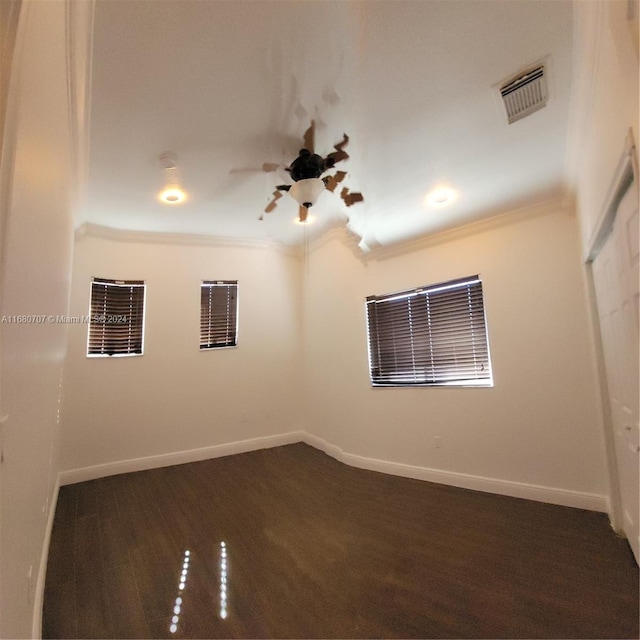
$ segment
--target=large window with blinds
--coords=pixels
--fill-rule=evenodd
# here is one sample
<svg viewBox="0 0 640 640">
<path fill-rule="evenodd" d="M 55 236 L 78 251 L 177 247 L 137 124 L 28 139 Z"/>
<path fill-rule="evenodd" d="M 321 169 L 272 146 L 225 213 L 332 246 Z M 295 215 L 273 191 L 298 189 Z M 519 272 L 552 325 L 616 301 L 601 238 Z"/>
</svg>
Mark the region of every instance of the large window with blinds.
<svg viewBox="0 0 640 640">
<path fill-rule="evenodd" d="M 91 295 L 87 355 L 93 357 L 142 355 L 144 338 L 144 318 L 145 286 L 144 281 L 132 280 L 116 280 L 93 278 L 91 285 Z"/>
<path fill-rule="evenodd" d="M 238 281 L 202 281 L 201 288 L 200 344 L 201 350 L 216 348 L 237 346 L 238 320 Z"/>
<path fill-rule="evenodd" d="M 370 374 L 373 386 L 493 386 L 492 375 L 481 279 L 477 276 L 465 278 L 392 294 L 368 297 L 366 301 Z"/>
</svg>

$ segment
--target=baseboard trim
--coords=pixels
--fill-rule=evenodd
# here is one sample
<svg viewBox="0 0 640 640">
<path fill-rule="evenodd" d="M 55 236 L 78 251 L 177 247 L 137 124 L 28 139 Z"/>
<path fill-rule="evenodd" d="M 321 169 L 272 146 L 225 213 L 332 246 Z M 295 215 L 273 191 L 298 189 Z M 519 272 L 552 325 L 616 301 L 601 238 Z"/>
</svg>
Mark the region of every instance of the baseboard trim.
<svg viewBox="0 0 640 640">
<path fill-rule="evenodd" d="M 405 477 L 507 496 L 595 511 L 608 513 L 608 497 L 602 495 L 459 473 L 371 458 L 349 453 L 321 438 L 303 431 L 294 431 L 286 433 L 171 453 L 125 460 L 65 471 L 59 473 L 59 486 L 67 485 L 108 476 L 186 463 L 301 442 L 305 443 L 326 453 L 337 460 L 354 467 Z"/>
<path fill-rule="evenodd" d="M 68 485 L 109 476 L 169 466 L 204 460 L 262 449 L 270 448 L 303 441 L 304 432 L 290 432 L 275 435 L 244 440 L 165 454 L 135 458 L 64 471 L 60 473 L 60 486 Z"/>
<path fill-rule="evenodd" d="M 45 531 L 39 566 L 37 579 L 34 592 L 34 603 L 33 608 L 32 631 L 31 637 L 37 640 L 42 639 L 42 619 L 44 600 L 44 594 L 47 568 L 50 544 L 58 496 L 60 485 L 59 474 L 58 474 L 49 506 Z"/>
<path fill-rule="evenodd" d="M 303 442 L 326 453 L 339 461 L 355 467 L 405 477 L 463 488 L 553 504 L 601 512 L 608 512 L 607 497 L 602 495 L 497 479 L 441 470 L 365 457 L 349 453 L 317 436 L 304 432 Z"/>
</svg>

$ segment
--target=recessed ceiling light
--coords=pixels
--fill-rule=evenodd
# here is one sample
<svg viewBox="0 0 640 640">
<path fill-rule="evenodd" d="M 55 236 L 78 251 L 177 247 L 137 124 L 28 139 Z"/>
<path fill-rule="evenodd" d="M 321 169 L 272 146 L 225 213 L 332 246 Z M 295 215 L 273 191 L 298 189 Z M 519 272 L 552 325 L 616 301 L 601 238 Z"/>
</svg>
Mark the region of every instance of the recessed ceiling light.
<svg viewBox="0 0 640 640">
<path fill-rule="evenodd" d="M 174 152 L 168 151 L 159 156 L 159 162 L 161 167 L 164 171 L 165 178 L 164 183 L 164 189 L 158 195 L 158 199 L 165 204 L 173 205 L 183 203 L 187 198 L 187 194 L 181 187 L 181 183 L 177 168 L 177 156 Z"/>
<path fill-rule="evenodd" d="M 431 191 L 425 198 L 425 204 L 434 207 L 443 207 L 453 202 L 457 197 L 456 191 L 449 187 L 438 187 Z"/>
<path fill-rule="evenodd" d="M 167 204 L 177 204 L 181 203 L 186 200 L 186 193 L 181 189 L 177 187 L 171 187 L 166 189 L 159 194 L 159 199 L 163 202 Z"/>
</svg>

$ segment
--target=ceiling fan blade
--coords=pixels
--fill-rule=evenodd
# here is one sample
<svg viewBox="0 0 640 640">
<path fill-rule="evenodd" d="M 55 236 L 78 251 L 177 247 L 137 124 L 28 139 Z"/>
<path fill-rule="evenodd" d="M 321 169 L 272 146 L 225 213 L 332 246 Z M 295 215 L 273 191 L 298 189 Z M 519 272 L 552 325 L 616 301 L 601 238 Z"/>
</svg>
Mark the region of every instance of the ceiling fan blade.
<svg viewBox="0 0 640 640">
<path fill-rule="evenodd" d="M 282 197 L 282 193 L 278 190 L 277 190 L 273 192 L 273 198 L 271 201 L 267 206 L 264 211 L 268 213 L 272 212 L 275 209 L 277 205 L 277 201 Z"/>
<path fill-rule="evenodd" d="M 347 207 L 351 206 L 355 203 L 364 201 L 364 198 L 362 194 L 357 192 L 351 193 L 347 187 L 344 187 L 341 192 L 341 197 L 345 203 Z"/>
<path fill-rule="evenodd" d="M 336 151 L 329 154 L 328 155 L 325 161 L 328 160 L 333 164 L 327 166 L 331 166 L 337 163 L 348 159 L 349 155 L 345 151 L 341 150 L 340 151 Z"/>
<path fill-rule="evenodd" d="M 333 192 L 339 183 L 343 181 L 347 174 L 343 171 L 339 171 L 334 175 L 326 176 L 323 180 L 327 189 L 332 192 Z"/>
<path fill-rule="evenodd" d="M 336 151 L 340 151 L 344 148 L 343 147 L 347 145 L 349 141 L 349 136 L 345 133 L 343 133 L 343 140 L 339 143 L 333 146 Z"/>
<path fill-rule="evenodd" d="M 315 153 L 315 121 L 311 120 L 310 126 L 305 132 L 303 138 L 304 148 L 308 149 L 311 153 L 311 154 Z"/>
<path fill-rule="evenodd" d="M 299 221 L 302 223 L 306 222 L 308 215 L 308 208 L 304 207 L 305 206 L 300 205 L 299 210 Z"/>
<path fill-rule="evenodd" d="M 231 168 L 229 171 L 230 174 L 252 173 L 264 172 L 269 173 L 275 171 L 281 166 L 277 163 L 264 162 L 260 167 L 256 166 L 250 167 L 251 166 Z"/>
<path fill-rule="evenodd" d="M 335 176 L 336 183 L 339 183 L 343 181 L 347 174 L 347 173 L 343 171 L 339 171 L 335 174 L 334 178 Z"/>
<path fill-rule="evenodd" d="M 349 156 L 345 150 L 344 152 L 344 147 L 348 144 L 349 140 L 348 134 L 343 134 L 343 140 L 335 145 L 334 146 L 335 151 L 327 155 L 327 159 L 330 159 L 334 164 L 341 161 L 345 160 L 349 158 Z"/>
</svg>

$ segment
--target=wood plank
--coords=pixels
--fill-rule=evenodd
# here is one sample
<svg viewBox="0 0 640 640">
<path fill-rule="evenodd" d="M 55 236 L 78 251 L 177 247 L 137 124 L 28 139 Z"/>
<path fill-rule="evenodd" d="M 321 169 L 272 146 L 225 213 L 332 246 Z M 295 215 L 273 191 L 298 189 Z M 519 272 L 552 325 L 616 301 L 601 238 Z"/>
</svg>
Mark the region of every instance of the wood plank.
<svg viewBox="0 0 640 640">
<path fill-rule="evenodd" d="M 107 588 L 107 594 L 110 608 L 114 638 L 151 638 L 156 636 L 151 635 L 145 616 L 134 575 L 129 566 L 118 565 L 107 570 L 105 584 Z"/>
<path fill-rule="evenodd" d="M 44 596 L 43 619 L 42 637 L 46 639 L 51 638 L 63 639 L 70 638 L 78 638 L 76 607 L 75 579 L 63 581 L 57 580 L 55 582 L 47 580 Z"/>
<path fill-rule="evenodd" d="M 74 556 L 76 581 L 75 582 L 75 593 L 77 620 L 77 630 L 79 637 L 88 638 L 113 638 L 111 615 L 107 593 L 109 587 L 101 551 L 102 545 L 98 515 L 86 515 L 76 519 L 76 526 Z M 92 489 L 91 494 L 95 495 Z"/>
<path fill-rule="evenodd" d="M 100 480 L 73 489 L 61 502 L 57 541 L 52 540 L 45 604 L 46 634 L 64 638 L 74 627 L 72 606 L 51 594 L 58 583 L 68 591 L 70 576 L 75 578 L 77 633 L 83 637 L 241 638 L 245 637 L 408 638 L 638 638 L 638 570 L 627 543 L 613 534 L 604 514 L 476 492 L 348 467 L 305 445 L 298 444 Z M 227 554 L 227 618 L 220 616 L 221 571 L 220 558 L 222 541 Z M 188 579 L 180 592 L 179 582 L 186 549 L 190 551 Z M 170 628 L 177 595 L 183 599 L 175 634 Z M 76 523 L 68 529 L 74 496 L 76 501 Z"/>
</svg>

